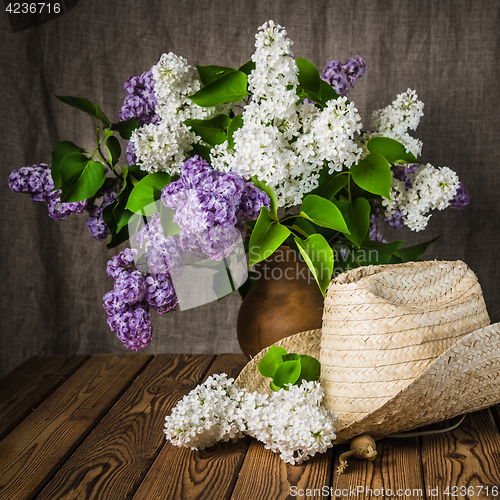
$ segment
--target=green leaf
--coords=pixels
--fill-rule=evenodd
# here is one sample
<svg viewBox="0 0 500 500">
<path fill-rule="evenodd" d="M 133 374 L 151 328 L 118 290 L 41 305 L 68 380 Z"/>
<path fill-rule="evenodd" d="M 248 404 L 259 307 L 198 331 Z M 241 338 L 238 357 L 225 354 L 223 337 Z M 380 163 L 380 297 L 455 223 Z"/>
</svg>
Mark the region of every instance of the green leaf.
<svg viewBox="0 0 500 500">
<path fill-rule="evenodd" d="M 320 172 L 319 184 L 317 188 L 309 194 L 315 194 L 331 201 L 333 201 L 335 196 L 341 189 L 347 185 L 348 181 L 347 175 L 343 174 L 332 174 L 334 175 L 328 173 L 328 167 L 325 166 Z"/>
<path fill-rule="evenodd" d="M 276 392 L 278 392 L 281 388 L 275 384 L 274 383 L 273 381 L 270 381 L 270 385 L 269 383 L 271 390 L 272 390 Z"/>
<path fill-rule="evenodd" d="M 232 68 L 214 65 L 202 66 L 196 65 L 202 84 L 205 86 L 228 73 L 236 71 L 236 69 Z"/>
<path fill-rule="evenodd" d="M 211 160 L 210 155 L 211 147 L 196 143 L 197 144 L 192 144 L 192 149 L 189 154 L 189 158 L 196 155 L 210 163 Z"/>
<path fill-rule="evenodd" d="M 248 270 L 248 277 L 246 281 L 238 288 L 238 291 L 242 300 L 248 295 L 253 288 L 257 277 L 259 273 L 253 272 L 255 271 Z"/>
<path fill-rule="evenodd" d="M 111 127 L 111 122 L 107 117 L 102 111 L 99 106 L 100 105 L 95 105 L 95 114 L 96 118 L 100 119 L 107 127 Z"/>
<path fill-rule="evenodd" d="M 103 219 L 106 225 L 111 232 L 113 237 L 113 235 L 117 233 L 117 227 L 115 217 L 114 219 L 113 211 L 117 204 L 117 201 L 115 201 L 105 207 L 104 208 L 102 214 Z"/>
<path fill-rule="evenodd" d="M 130 119 L 111 124 L 111 130 L 117 131 L 124 140 L 130 140 L 133 131 L 138 128 L 138 123 L 136 117 L 129 118 Z"/>
<path fill-rule="evenodd" d="M 349 234 L 349 230 L 340 210 L 330 201 L 317 195 L 310 194 L 304 198 L 299 216 L 303 217 L 321 226 L 337 230 L 345 234 Z"/>
<path fill-rule="evenodd" d="M 319 72 L 313 64 L 307 60 L 302 58 L 296 58 L 296 61 L 298 69 L 298 75 L 299 85 L 303 91 L 304 95 L 308 97 L 316 102 L 321 101 L 320 93 L 321 89 L 321 80 Z"/>
<path fill-rule="evenodd" d="M 60 163 L 59 168 L 62 189 L 61 194 L 61 202 L 75 202 L 85 200 L 95 195 L 104 182 L 106 177 L 106 167 L 102 163 L 90 159 L 82 153 L 72 153 L 65 156 Z"/>
<path fill-rule="evenodd" d="M 115 220 L 116 224 L 116 231 L 120 231 L 124 227 L 127 225 L 133 213 L 126 209 L 128 198 L 133 188 L 133 184 L 131 180 L 128 167 L 127 167 L 124 172 L 123 176 L 124 180 L 123 186 L 118 196 L 117 201 L 113 209 L 113 216 Z"/>
<path fill-rule="evenodd" d="M 321 79 L 320 84 L 320 94 L 321 100 L 324 105 L 330 100 L 335 99 L 337 99 L 339 96 L 335 91 L 331 85 L 330 85 L 325 81 Z"/>
<path fill-rule="evenodd" d="M 267 258 L 283 243 L 290 233 L 290 231 L 287 227 L 272 220 L 269 211 L 266 207 L 262 207 L 261 211 L 251 235 L 249 245 L 249 267 Z"/>
<path fill-rule="evenodd" d="M 302 356 L 299 354 L 295 353 L 291 353 L 282 356 L 283 361 L 297 360 Z"/>
<path fill-rule="evenodd" d="M 139 165 L 129 165 L 127 168 L 128 174 L 131 181 L 134 185 L 143 178 L 147 176 L 148 174 L 147 172 L 141 169 Z"/>
<path fill-rule="evenodd" d="M 360 247 L 368 232 L 370 223 L 370 215 L 371 207 L 369 201 L 361 197 L 356 199 L 351 203 L 339 200 L 334 202 L 336 206 L 340 209 L 345 220 L 350 233 L 351 234 L 345 236 L 359 248 Z"/>
<path fill-rule="evenodd" d="M 301 370 L 301 365 L 299 360 L 291 360 L 289 361 L 285 361 L 278 366 L 275 371 L 273 378 L 273 383 L 277 386 L 282 388 L 285 387 L 285 384 L 295 384 L 299 378 Z"/>
<path fill-rule="evenodd" d="M 102 213 L 103 219 L 106 225 L 111 232 L 111 237 L 106 245 L 108 249 L 114 248 L 121 244 L 129 239 L 128 228 L 124 227 L 118 232 L 113 212 L 115 207 L 116 207 L 117 201 L 115 201 L 104 208 Z"/>
<path fill-rule="evenodd" d="M 224 143 L 227 139 L 226 129 L 231 121 L 228 115 L 220 114 L 212 118 L 206 120 L 198 119 L 188 120 L 184 121 L 184 124 L 191 128 L 203 141 L 213 146 Z"/>
<path fill-rule="evenodd" d="M 351 167 L 351 171 L 352 177 L 355 183 L 362 188 L 371 193 L 380 195 L 390 200 L 391 182 L 391 176 L 390 165 L 385 157 L 378 153 L 369 153 L 366 157 Z"/>
<path fill-rule="evenodd" d="M 304 241 L 299 238 L 295 237 L 295 242 L 301 254 L 316 280 L 323 295 L 325 294 L 332 277 L 334 262 L 333 250 L 323 236 L 319 234 L 313 234 Z"/>
<path fill-rule="evenodd" d="M 259 189 L 265 192 L 269 196 L 270 200 L 270 214 L 272 219 L 278 222 L 277 205 L 277 201 L 276 196 L 273 189 L 269 185 L 263 181 L 258 180 L 256 176 L 254 176 L 250 179 L 254 185 Z"/>
<path fill-rule="evenodd" d="M 292 226 L 290 226 L 292 230 L 294 230 L 305 236 L 306 238 L 313 234 L 316 234 L 316 231 L 313 225 L 309 223 L 306 219 L 302 218 L 298 218 L 296 219 L 295 219 Z"/>
<path fill-rule="evenodd" d="M 388 263 L 391 257 L 405 241 L 403 240 L 396 240 L 392 242 L 386 243 L 368 240 L 364 240 L 362 247 L 357 253 L 358 259 L 361 265 L 371 265 L 369 264 L 378 265 Z M 359 259 L 361 255 L 363 258 Z"/>
<path fill-rule="evenodd" d="M 439 236 L 423 243 L 401 249 L 399 247 L 394 253 L 394 255 L 400 258 L 401 262 L 405 262 L 416 261 L 420 260 L 423 255 L 430 245 L 439 239 Z"/>
<path fill-rule="evenodd" d="M 258 365 L 258 369 L 260 374 L 265 377 L 273 378 L 277 367 L 284 362 L 282 356 L 287 354 L 287 351 L 282 347 L 272 345 L 268 351 L 261 359 Z"/>
<path fill-rule="evenodd" d="M 210 107 L 230 102 L 238 102 L 244 98 L 247 94 L 247 75 L 240 71 L 235 71 L 227 73 L 203 87 L 197 92 L 188 98 L 200 106 L 205 107 Z"/>
<path fill-rule="evenodd" d="M 62 101 L 64 103 L 89 114 L 92 116 L 95 116 L 96 110 L 95 106 L 92 102 L 85 98 L 80 97 L 64 96 L 60 96 L 56 95 L 55 97 Z"/>
<path fill-rule="evenodd" d="M 419 160 L 411 153 L 406 151 L 406 147 L 395 139 L 383 137 L 374 137 L 367 142 L 367 149 L 372 153 L 377 153 L 383 155 L 389 163 L 394 163 L 398 162 L 407 163 L 415 163 Z"/>
<path fill-rule="evenodd" d="M 117 231 L 121 231 L 123 228 L 127 229 L 128 223 L 130 219 L 134 214 L 134 213 L 128 210 L 121 208 L 118 204 L 113 212 L 113 216 L 114 216 L 117 223 Z"/>
<path fill-rule="evenodd" d="M 247 62 L 240 67 L 239 70 L 240 71 L 244 73 L 248 76 L 254 70 L 256 66 L 254 61 L 251 60 Z"/>
<path fill-rule="evenodd" d="M 122 151 L 121 146 L 117 138 L 113 136 L 109 136 L 106 140 L 106 146 L 113 167 L 117 164 L 120 157 Z"/>
<path fill-rule="evenodd" d="M 148 208 L 144 213 L 144 208 L 155 203 L 155 189 L 160 191 L 171 181 L 171 176 L 164 172 L 156 172 L 146 176 L 135 185 L 129 196 L 126 208 L 127 209 L 134 213 L 146 215 L 151 215 L 156 212 L 156 207 L 152 213 Z"/>
<path fill-rule="evenodd" d="M 73 143 L 69 141 L 64 141 L 57 143 L 52 150 L 51 175 L 54 183 L 54 188 L 56 189 L 60 188 L 61 180 L 59 169 L 60 164 L 63 158 L 67 155 L 73 153 L 85 153 L 84 149 L 77 146 Z"/>
<path fill-rule="evenodd" d="M 301 371 L 299 380 L 314 381 L 318 381 L 320 378 L 321 369 L 321 365 L 319 361 L 315 358 L 311 356 L 307 355 L 301 355 L 299 360 L 301 365 Z"/>
<path fill-rule="evenodd" d="M 107 126 L 111 126 L 111 122 L 106 116 L 100 109 L 98 105 L 93 104 L 92 102 L 85 98 L 80 97 L 64 96 L 56 96 L 56 97 L 66 104 L 85 112 L 90 115 L 99 119 Z"/>
<path fill-rule="evenodd" d="M 232 150 L 234 147 L 234 140 L 233 138 L 234 132 L 243 126 L 243 115 L 241 114 L 237 114 L 231 121 L 227 129 L 228 150 Z"/>
<path fill-rule="evenodd" d="M 344 245 L 349 251 L 348 256 L 344 259 L 339 245 L 335 245 L 334 252 L 337 258 L 335 264 L 335 268 L 336 272 L 343 271 L 361 266 L 376 265 L 401 262 L 399 258 L 394 259 L 394 254 L 405 241 L 395 241 L 388 243 L 383 243 L 369 240 L 365 240 L 360 249 L 353 246 Z"/>
</svg>

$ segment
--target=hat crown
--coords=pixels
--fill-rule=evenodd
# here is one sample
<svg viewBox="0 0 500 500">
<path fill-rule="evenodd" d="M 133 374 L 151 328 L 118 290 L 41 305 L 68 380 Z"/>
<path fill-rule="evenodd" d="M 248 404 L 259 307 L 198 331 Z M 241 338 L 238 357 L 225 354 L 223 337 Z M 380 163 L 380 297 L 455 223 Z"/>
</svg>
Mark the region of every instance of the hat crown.
<svg viewBox="0 0 500 500">
<path fill-rule="evenodd" d="M 332 281 L 325 296 L 320 356 L 322 368 L 321 376 L 325 390 L 324 404 L 336 413 L 343 425 L 349 425 L 381 407 L 422 375 L 433 362 L 462 337 L 490 323 L 480 286 L 474 273 L 461 261 L 449 262 L 433 261 L 377 266 L 369 266 L 348 271 Z"/>
</svg>

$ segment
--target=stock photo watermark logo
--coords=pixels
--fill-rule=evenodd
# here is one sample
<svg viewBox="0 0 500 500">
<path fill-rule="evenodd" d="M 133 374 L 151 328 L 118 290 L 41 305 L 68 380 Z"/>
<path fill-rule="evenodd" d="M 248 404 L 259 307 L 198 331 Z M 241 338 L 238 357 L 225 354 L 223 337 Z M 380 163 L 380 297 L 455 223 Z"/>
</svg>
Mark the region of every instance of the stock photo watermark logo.
<svg viewBox="0 0 500 500">
<path fill-rule="evenodd" d="M 174 220 L 175 212 L 158 201 L 143 208 L 142 214 L 136 214 L 129 220 L 128 227 L 131 248 L 135 250 L 135 265 L 138 270 L 156 274 L 164 274 L 169 273 L 179 302 L 179 310 L 187 310 L 222 298 L 237 290 L 248 279 L 248 267 L 241 233 L 237 230 L 224 231 L 204 226 L 199 226 L 196 232 L 183 230 Z M 210 255 L 210 244 L 217 238 L 223 238 L 227 251 L 217 259 Z"/>
<path fill-rule="evenodd" d="M 176 219 L 176 210 L 166 207 L 160 200 L 143 207 L 140 214 L 133 214 L 128 223 L 128 232 L 136 268 L 142 272 L 160 275 L 169 274 L 179 302 L 179 310 L 186 310 L 218 300 L 234 292 L 247 281 L 251 270 L 253 280 L 301 280 L 310 283 L 328 273 L 327 279 L 331 278 L 331 268 L 327 266 L 315 267 L 315 276 L 311 271 L 300 254 L 287 247 L 280 247 L 273 252 L 263 256 L 264 260 L 249 269 L 241 231 L 231 226 L 208 226 L 197 217 L 196 208 L 191 199 L 189 205 L 192 212 Z M 346 260 L 347 254 L 333 250 L 334 263 L 342 266 L 333 269 L 334 276 L 350 268 Z M 327 260 L 313 251 L 307 255 L 312 262 L 321 263 Z M 376 250 L 367 250 L 365 258 L 357 257 L 368 264 L 373 260 Z M 192 219 L 187 226 L 180 227 L 175 220 L 183 220 L 187 217 Z M 248 253 L 256 252 L 260 253 L 260 248 L 250 248 Z M 287 262 L 282 266 L 275 266 L 280 262 Z M 185 196 L 190 197 L 188 189 Z"/>
<path fill-rule="evenodd" d="M 18 32 L 41 25 L 63 15 L 72 9 L 77 5 L 79 0 L 63 0 L 40 2 L 35 1 L 25 2 L 13 2 L 4 0 L 4 9 L 8 16 L 12 32 L 14 33 Z"/>
</svg>

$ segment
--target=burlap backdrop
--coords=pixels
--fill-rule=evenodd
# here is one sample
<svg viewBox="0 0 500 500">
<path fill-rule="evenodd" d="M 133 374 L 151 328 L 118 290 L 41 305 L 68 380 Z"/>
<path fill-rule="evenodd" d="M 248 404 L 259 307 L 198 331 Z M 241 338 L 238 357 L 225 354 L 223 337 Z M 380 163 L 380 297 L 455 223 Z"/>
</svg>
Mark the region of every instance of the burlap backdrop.
<svg viewBox="0 0 500 500">
<path fill-rule="evenodd" d="M 93 123 L 89 117 L 60 103 L 52 94 L 83 96 L 99 104 L 108 115 L 115 118 L 124 97 L 123 83 L 130 74 L 139 74 L 155 64 L 162 53 L 172 51 L 187 58 L 192 63 L 237 66 L 248 60 L 253 51 L 255 30 L 270 18 L 285 26 L 294 42 L 295 56 L 306 57 L 322 69 L 326 61 L 360 55 L 366 60 L 368 71 L 351 94 L 367 126 L 371 111 L 386 106 L 401 92 L 412 87 L 425 103 L 425 114 L 417 133 L 424 143 L 423 159 L 433 165 L 453 167 L 470 192 L 472 203 L 465 211 L 450 210 L 434 214 L 425 233 L 402 232 L 386 234 L 415 243 L 442 235 L 425 256 L 430 259 L 463 259 L 478 275 L 491 317 L 498 322 L 500 305 L 498 251 L 500 222 L 497 193 L 500 182 L 498 135 L 499 99 L 499 45 L 500 1 L 399 1 L 395 0 L 335 1 L 248 0 L 242 1 L 81 0 L 74 9 L 54 21 L 13 34 L 5 12 L 0 17 L 2 159 L 1 164 L 2 268 L 0 373 L 5 373 L 31 355 L 126 351 L 107 326 L 101 297 L 114 284 L 105 274 L 106 262 L 114 252 L 89 236 L 84 216 L 73 216 L 59 223 L 48 218 L 45 207 L 33 202 L 25 195 L 10 192 L 6 184 L 9 171 L 27 165 L 50 161 L 51 147 L 61 140 L 69 140 L 88 148 L 93 148 Z M 236 294 L 220 302 L 162 316 L 153 313 L 154 339 L 147 352 L 239 352 L 234 329 L 240 298 Z"/>
</svg>

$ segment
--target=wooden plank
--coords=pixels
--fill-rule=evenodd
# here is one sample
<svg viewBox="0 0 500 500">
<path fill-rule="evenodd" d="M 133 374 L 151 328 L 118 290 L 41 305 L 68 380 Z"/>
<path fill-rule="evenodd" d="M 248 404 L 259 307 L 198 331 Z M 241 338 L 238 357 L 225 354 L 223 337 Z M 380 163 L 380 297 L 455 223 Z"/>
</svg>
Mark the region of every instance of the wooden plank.
<svg viewBox="0 0 500 500">
<path fill-rule="evenodd" d="M 279 500 L 291 498 L 300 499 L 314 497 L 322 498 L 324 488 L 329 491 L 331 474 L 332 448 L 323 454 L 319 454 L 300 465 L 290 465 L 280 459 L 278 454 L 264 448 L 264 444 L 256 440 L 252 440 L 247 453 L 232 495 L 230 500 L 246 500 L 250 498 L 257 498 Z"/>
<path fill-rule="evenodd" d="M 251 498 L 262 498 L 283 499 L 288 498 L 301 499 L 313 496 L 320 498 L 324 496 L 325 489 L 329 490 L 331 480 L 332 448 L 323 454 L 319 454 L 300 465 L 291 465 L 286 463 L 275 453 L 265 448 L 263 443 L 252 439 L 231 496 L 231 500 L 241 500 Z"/>
<path fill-rule="evenodd" d="M 348 450 L 350 445 L 344 444 L 336 447 L 333 483 L 332 490 L 332 499 L 341 498 L 363 499 L 384 498 L 400 497 L 415 500 L 426 498 L 424 483 L 421 470 L 420 452 L 417 438 L 383 439 L 377 441 L 377 456 L 374 461 L 360 460 L 353 458 L 348 458 L 348 466 L 342 474 L 337 473 L 340 454 Z"/>
<path fill-rule="evenodd" d="M 463 423 L 453 431 L 421 438 L 422 443 L 421 447 L 423 467 L 427 492 L 430 488 L 436 495 L 428 496 L 433 499 L 468 498 L 499 498 L 499 494 L 492 494 L 492 487 L 500 488 L 500 434 L 489 409 L 467 415 Z M 450 420 L 424 429 L 444 428 L 453 424 L 456 420 Z"/>
<path fill-rule="evenodd" d="M 116 400 L 137 374 L 153 358 L 149 355 L 136 354 L 132 355 L 94 355 L 0 442 L 0 500 L 30 499 L 34 497 Z"/>
<path fill-rule="evenodd" d="M 34 356 L 30 358 L 0 380 L 0 440 L 13 428 L 29 414 L 51 393 L 67 379 L 70 375 L 76 371 L 88 357 L 83 355 L 74 356 Z"/>
<path fill-rule="evenodd" d="M 193 356 L 171 354 L 156 356 L 101 421 L 82 444 L 61 468 L 37 498 L 37 500 L 120 499 L 130 498 L 143 478 L 165 440 L 163 429 L 165 414 L 175 401 L 205 375 L 215 356 L 211 355 L 197 355 Z"/>
<path fill-rule="evenodd" d="M 248 439 L 244 439 L 234 443 L 221 443 L 202 451 L 195 451 L 174 446 L 167 442 L 160 452 L 133 499 L 134 500 L 147 500 L 159 498 L 194 499 L 214 499 L 221 500 L 228 499 L 248 446 Z M 210 368 L 207 376 L 217 373 L 225 373 L 231 377 L 236 377 L 248 360 L 242 355 L 224 354 L 218 356 L 214 363 Z M 252 496 L 248 498 L 259 498 Z"/>
</svg>

